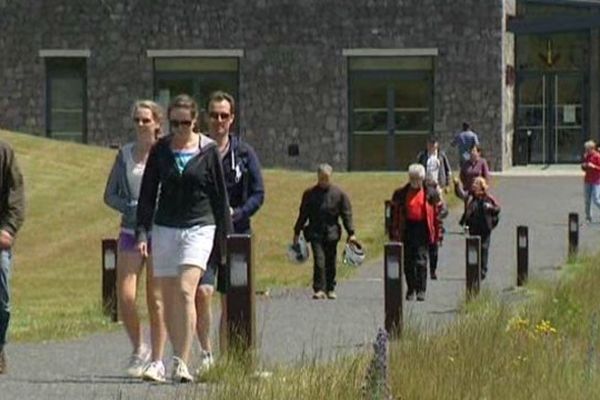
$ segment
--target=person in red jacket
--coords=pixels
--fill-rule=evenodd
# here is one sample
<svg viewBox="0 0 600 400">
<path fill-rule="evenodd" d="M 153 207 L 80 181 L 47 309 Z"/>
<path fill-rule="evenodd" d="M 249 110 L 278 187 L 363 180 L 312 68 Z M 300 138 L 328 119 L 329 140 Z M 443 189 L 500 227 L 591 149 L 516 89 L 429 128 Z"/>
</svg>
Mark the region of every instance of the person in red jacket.
<svg viewBox="0 0 600 400">
<path fill-rule="evenodd" d="M 584 145 L 584 150 L 583 161 L 581 165 L 582 169 L 585 171 L 584 184 L 584 195 L 586 219 L 587 223 L 592 221 L 591 206 L 591 201 L 600 209 L 600 152 L 596 149 L 596 144 L 593 140 L 589 140 Z"/>
<path fill-rule="evenodd" d="M 403 242 L 404 248 L 404 270 L 408 289 L 406 296 L 406 300 L 412 300 L 425 301 L 429 245 L 435 242 L 435 209 L 427 200 L 427 190 L 424 184 L 425 170 L 421 164 L 411 164 L 408 169 L 409 183 L 398 189 L 393 193 L 392 200 L 393 215 L 389 238 L 393 241 Z"/>
</svg>

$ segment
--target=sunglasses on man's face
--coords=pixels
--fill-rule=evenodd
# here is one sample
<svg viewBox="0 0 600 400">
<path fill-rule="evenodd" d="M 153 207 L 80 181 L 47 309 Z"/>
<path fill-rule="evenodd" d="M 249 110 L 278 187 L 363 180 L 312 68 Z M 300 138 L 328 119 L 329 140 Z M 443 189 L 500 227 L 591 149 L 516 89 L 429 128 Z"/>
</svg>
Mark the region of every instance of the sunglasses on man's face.
<svg viewBox="0 0 600 400">
<path fill-rule="evenodd" d="M 170 120 L 169 122 L 172 127 L 177 128 L 181 126 L 186 127 L 187 127 L 191 126 L 192 122 L 191 120 Z"/>
<path fill-rule="evenodd" d="M 153 121 L 149 118 L 142 118 L 134 117 L 133 120 L 135 124 L 139 124 L 140 122 L 144 125 L 147 125 L 151 123 Z"/>
<path fill-rule="evenodd" d="M 210 112 L 209 115 L 211 119 L 217 120 L 221 119 L 222 120 L 227 120 L 230 118 L 230 114 L 228 113 L 224 113 Z"/>
</svg>

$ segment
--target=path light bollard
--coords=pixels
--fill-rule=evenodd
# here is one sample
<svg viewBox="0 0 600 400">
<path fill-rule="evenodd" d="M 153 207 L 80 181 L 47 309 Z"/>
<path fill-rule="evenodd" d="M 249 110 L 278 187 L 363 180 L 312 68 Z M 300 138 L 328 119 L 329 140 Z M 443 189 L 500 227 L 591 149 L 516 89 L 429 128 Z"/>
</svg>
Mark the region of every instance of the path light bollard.
<svg viewBox="0 0 600 400">
<path fill-rule="evenodd" d="M 528 226 L 517 226 L 517 286 L 523 286 L 528 279 L 529 246 L 528 231 Z"/>
<path fill-rule="evenodd" d="M 117 297 L 116 282 L 117 246 L 117 240 L 113 239 L 102 239 L 102 303 L 103 313 L 106 315 L 110 315 L 113 322 L 118 322 L 118 313 L 117 309 L 118 305 Z"/>
<path fill-rule="evenodd" d="M 226 336 L 225 345 L 227 350 L 241 351 L 243 355 L 249 357 L 248 361 L 252 364 L 254 360 L 253 352 L 255 348 L 256 338 L 254 281 L 253 268 L 253 256 L 251 235 L 245 234 L 229 234 L 227 238 L 227 265 L 229 272 L 229 282 L 226 300 Z"/>
<path fill-rule="evenodd" d="M 388 235 L 390 231 L 392 223 L 392 203 L 390 200 L 386 200 L 384 204 L 384 224 L 385 234 Z"/>
<path fill-rule="evenodd" d="M 391 338 L 396 338 L 401 335 L 403 326 L 403 289 L 402 284 L 403 264 L 403 245 L 399 242 L 392 242 L 386 244 L 384 248 L 384 278 L 385 328 Z"/>
<path fill-rule="evenodd" d="M 480 236 L 468 236 L 466 239 L 466 249 L 465 253 L 466 257 L 466 282 L 467 298 L 473 297 L 479 293 L 481 274 L 481 241 Z"/>
<path fill-rule="evenodd" d="M 579 218 L 578 213 L 569 213 L 568 220 L 568 247 L 569 249 L 568 253 L 569 257 L 573 257 L 577 255 L 578 251 L 579 239 Z"/>
</svg>

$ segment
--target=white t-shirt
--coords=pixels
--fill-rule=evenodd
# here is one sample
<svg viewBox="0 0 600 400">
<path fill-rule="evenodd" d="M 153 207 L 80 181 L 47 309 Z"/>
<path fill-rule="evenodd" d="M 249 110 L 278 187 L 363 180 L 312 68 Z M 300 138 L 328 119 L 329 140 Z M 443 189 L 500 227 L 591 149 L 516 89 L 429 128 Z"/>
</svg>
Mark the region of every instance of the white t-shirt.
<svg viewBox="0 0 600 400">
<path fill-rule="evenodd" d="M 124 155 L 126 166 L 127 178 L 132 197 L 136 202 L 139 197 L 141 186 L 142 179 L 145 167 L 145 163 L 136 163 L 133 156 L 134 144 L 124 149 Z"/>
<path fill-rule="evenodd" d="M 439 173 L 441 166 L 437 154 L 433 154 L 428 156 L 426 170 L 426 178 L 439 184 Z"/>
</svg>

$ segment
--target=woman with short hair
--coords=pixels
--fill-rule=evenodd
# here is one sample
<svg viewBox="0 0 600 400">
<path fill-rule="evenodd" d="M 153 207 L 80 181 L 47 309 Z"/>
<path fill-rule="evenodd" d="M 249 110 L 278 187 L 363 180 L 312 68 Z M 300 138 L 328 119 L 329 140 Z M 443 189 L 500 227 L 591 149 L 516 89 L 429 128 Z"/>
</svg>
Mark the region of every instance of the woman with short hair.
<svg viewBox="0 0 600 400">
<path fill-rule="evenodd" d="M 118 240 L 117 273 L 117 296 L 120 316 L 133 348 L 127 369 L 128 376 L 141 377 L 149 357 L 154 361 L 160 361 L 163 356 L 166 334 L 163 317 L 162 302 L 157 286 L 153 284 L 153 268 L 150 243 L 148 246 L 148 253 L 146 257 L 142 257 L 138 250 L 135 235 L 137 206 L 142 178 L 150 150 L 161 133 L 162 108 L 151 100 L 141 100 L 134 103 L 131 114 L 137 135 L 135 141 L 125 144 L 118 152 L 105 188 L 104 200 L 107 205 L 121 213 L 121 226 Z M 146 298 L 150 322 L 151 356 L 142 339 L 142 329 L 136 307 L 137 284 L 144 265 L 146 265 Z"/>
<path fill-rule="evenodd" d="M 214 243 L 219 256 L 224 256 L 225 235 L 232 230 L 228 200 L 218 148 L 212 140 L 194 130 L 198 120 L 198 106 L 190 96 L 180 95 L 173 99 L 168 109 L 168 117 L 171 133 L 156 142 L 150 153 L 143 179 L 138 209 L 137 239 L 139 251 L 147 255 L 149 233 L 152 232 L 155 267 L 155 276 L 164 299 L 166 328 L 173 347 L 173 364 L 172 377 L 175 382 L 193 382 L 188 365 L 197 317 L 194 302 L 197 286 L 206 268 Z"/>
</svg>

